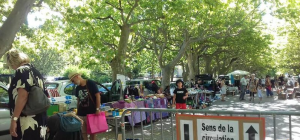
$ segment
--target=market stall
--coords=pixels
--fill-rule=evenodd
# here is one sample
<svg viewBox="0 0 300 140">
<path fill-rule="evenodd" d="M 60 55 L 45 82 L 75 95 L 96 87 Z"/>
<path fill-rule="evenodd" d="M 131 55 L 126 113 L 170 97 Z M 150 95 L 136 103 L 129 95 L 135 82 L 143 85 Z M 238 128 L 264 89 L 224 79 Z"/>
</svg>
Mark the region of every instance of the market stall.
<svg viewBox="0 0 300 140">
<path fill-rule="evenodd" d="M 123 101 L 121 101 L 115 102 L 111 104 L 111 107 L 116 110 L 120 109 L 133 108 L 167 108 L 168 101 L 167 100 L 167 99 L 161 96 L 160 97 L 162 98 L 151 98 L 143 99 L 141 98 L 133 101 L 127 100 L 127 102 Z M 150 112 L 133 112 L 127 116 L 129 122 L 133 127 L 136 123 L 140 123 L 143 121 L 147 120 L 147 122 L 150 122 Z M 152 115 L 152 120 L 160 119 L 161 118 L 160 113 L 157 113 L 153 112 Z M 168 113 L 163 112 L 162 115 L 163 119 L 165 117 L 167 117 L 170 115 Z M 132 114 L 132 116 L 130 115 Z"/>
<path fill-rule="evenodd" d="M 195 108 L 199 106 L 197 105 L 202 105 L 202 108 L 204 104 L 206 107 L 206 104 L 211 104 L 212 99 L 211 96 L 213 93 L 213 91 L 209 90 L 198 90 L 193 88 L 189 88 L 188 90 L 189 94 L 189 97 L 191 97 L 193 101 L 193 107 Z"/>
</svg>

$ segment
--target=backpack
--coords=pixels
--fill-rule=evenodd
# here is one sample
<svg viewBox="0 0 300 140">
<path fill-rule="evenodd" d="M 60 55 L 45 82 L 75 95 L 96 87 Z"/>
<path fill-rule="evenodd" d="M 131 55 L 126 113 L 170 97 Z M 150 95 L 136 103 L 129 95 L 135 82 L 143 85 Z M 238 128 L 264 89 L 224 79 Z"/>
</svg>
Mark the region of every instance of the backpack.
<svg viewBox="0 0 300 140">
<path fill-rule="evenodd" d="M 81 130 L 81 125 L 82 125 L 80 121 L 76 118 L 72 116 L 63 116 L 65 115 L 61 113 L 57 113 L 58 117 L 59 115 L 60 121 L 60 129 L 64 132 L 76 132 Z"/>
</svg>

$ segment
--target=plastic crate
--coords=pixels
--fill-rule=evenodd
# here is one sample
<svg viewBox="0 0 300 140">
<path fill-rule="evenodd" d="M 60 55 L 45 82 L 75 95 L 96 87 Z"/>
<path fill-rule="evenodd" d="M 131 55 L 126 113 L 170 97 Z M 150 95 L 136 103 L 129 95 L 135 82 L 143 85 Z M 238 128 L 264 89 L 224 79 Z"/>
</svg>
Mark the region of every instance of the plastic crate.
<svg viewBox="0 0 300 140">
<path fill-rule="evenodd" d="M 48 114 L 46 115 L 51 116 L 55 113 L 53 112 L 59 112 L 59 105 L 52 105 L 48 108 L 47 113 Z"/>
</svg>

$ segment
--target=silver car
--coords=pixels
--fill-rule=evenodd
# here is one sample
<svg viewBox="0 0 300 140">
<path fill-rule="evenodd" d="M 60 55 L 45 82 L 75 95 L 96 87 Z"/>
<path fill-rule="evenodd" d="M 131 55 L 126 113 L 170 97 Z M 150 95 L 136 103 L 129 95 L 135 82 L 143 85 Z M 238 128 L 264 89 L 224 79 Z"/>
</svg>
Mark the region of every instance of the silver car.
<svg viewBox="0 0 300 140">
<path fill-rule="evenodd" d="M 11 119 L 10 116 L 10 112 L 8 106 L 9 99 L 8 94 L 8 87 L 4 84 L 0 82 L 0 140 L 11 140 L 11 137 L 9 131 Z"/>
</svg>

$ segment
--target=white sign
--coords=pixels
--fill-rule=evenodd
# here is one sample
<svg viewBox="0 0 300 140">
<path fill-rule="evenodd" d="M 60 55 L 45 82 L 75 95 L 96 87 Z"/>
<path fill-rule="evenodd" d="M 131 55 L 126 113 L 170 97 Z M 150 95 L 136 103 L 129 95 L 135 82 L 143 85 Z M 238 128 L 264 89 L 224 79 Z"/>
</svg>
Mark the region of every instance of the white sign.
<svg viewBox="0 0 300 140">
<path fill-rule="evenodd" d="M 260 140 L 259 135 L 260 137 L 259 123 L 243 123 L 244 139 L 245 140 Z"/>
<path fill-rule="evenodd" d="M 222 120 L 204 119 L 197 119 L 197 128 L 198 140 L 239 140 L 239 121 L 226 120 Z"/>
</svg>

